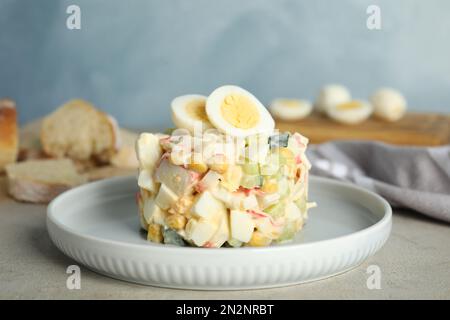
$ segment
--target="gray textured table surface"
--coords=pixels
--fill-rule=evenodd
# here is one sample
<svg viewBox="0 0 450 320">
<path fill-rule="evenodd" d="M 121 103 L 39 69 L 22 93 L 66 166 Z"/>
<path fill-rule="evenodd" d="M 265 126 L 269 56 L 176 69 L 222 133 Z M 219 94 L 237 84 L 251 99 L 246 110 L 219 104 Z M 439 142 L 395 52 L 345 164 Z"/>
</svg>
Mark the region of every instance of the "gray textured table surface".
<svg viewBox="0 0 450 320">
<path fill-rule="evenodd" d="M 52 243 L 47 233 L 45 223 L 46 207 L 42 205 L 20 204 L 0 195 L 0 299 L 106 299 L 110 298 L 123 299 L 354 299 L 385 299 L 398 298 L 450 299 L 450 225 L 424 217 L 414 212 L 396 210 L 394 214 L 392 234 L 386 245 L 374 256 L 357 268 L 342 275 L 316 282 L 289 287 L 263 290 L 221 292 L 217 291 L 199 291 L 177 290 L 143 286 L 111 279 L 81 267 L 81 290 L 70 290 L 66 288 L 66 268 L 75 262 L 60 252 Z M 369 275 L 366 272 L 369 265 L 378 265 L 381 270 L 381 289 L 368 290 L 366 282 Z"/>
</svg>

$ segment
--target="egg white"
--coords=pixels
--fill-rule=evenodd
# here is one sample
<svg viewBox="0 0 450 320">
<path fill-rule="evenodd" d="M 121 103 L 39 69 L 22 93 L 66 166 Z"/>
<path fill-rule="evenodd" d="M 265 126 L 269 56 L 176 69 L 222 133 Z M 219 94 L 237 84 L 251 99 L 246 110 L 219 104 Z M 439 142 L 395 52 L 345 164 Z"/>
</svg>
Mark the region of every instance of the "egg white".
<svg viewBox="0 0 450 320">
<path fill-rule="evenodd" d="M 329 108 L 327 111 L 327 115 L 332 119 L 338 122 L 345 124 L 355 124 L 360 123 L 364 121 L 370 117 L 373 111 L 373 108 L 371 104 L 365 101 L 359 100 L 352 100 L 359 103 L 359 107 L 355 108 L 344 110 L 346 109 L 340 109 L 341 104 L 339 104 Z"/>
<path fill-rule="evenodd" d="M 203 131 L 209 129 L 213 127 L 211 123 L 207 119 L 206 110 L 202 111 L 205 113 L 205 119 L 202 119 L 194 115 L 188 110 L 188 106 L 192 103 L 196 101 L 201 101 L 205 106 L 206 104 L 207 97 L 202 95 L 193 94 L 176 97 L 171 103 L 172 115 L 172 119 L 177 128 L 183 128 L 188 130 L 193 134 L 196 127 Z"/>
<path fill-rule="evenodd" d="M 348 89 L 341 85 L 335 84 L 331 84 L 325 86 L 321 89 L 317 98 L 315 102 L 315 108 L 320 112 L 327 113 L 328 109 L 333 107 L 333 106 L 347 102 L 351 100 L 351 95 Z"/>
<path fill-rule="evenodd" d="M 308 101 L 304 100 L 292 99 L 287 99 L 281 98 L 279 99 L 275 99 L 271 104 L 269 109 L 273 116 L 279 119 L 289 121 L 302 119 L 308 116 L 312 111 L 312 104 Z M 290 103 L 295 103 L 295 105 L 290 105 Z M 289 100 L 289 104 L 285 102 Z"/>
</svg>

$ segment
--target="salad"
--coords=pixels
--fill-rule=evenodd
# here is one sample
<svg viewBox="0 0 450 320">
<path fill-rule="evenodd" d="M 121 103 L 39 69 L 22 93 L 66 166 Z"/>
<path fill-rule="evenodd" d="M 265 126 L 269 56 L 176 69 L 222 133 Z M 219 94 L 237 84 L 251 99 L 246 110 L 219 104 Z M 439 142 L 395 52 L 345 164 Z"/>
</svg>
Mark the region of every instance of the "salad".
<svg viewBox="0 0 450 320">
<path fill-rule="evenodd" d="M 136 143 L 136 150 L 140 166 L 139 172 L 137 200 L 141 225 L 147 232 L 148 241 L 183 246 L 187 245 L 207 248 L 253 246 L 263 246 L 291 240 L 304 225 L 307 218 L 308 209 L 316 205 L 308 200 L 308 172 L 311 166 L 305 155 L 308 139 L 298 133 L 278 132 L 274 129 L 274 122 L 267 110 L 251 93 L 237 86 L 224 86 L 217 89 L 207 97 L 199 95 L 188 95 L 175 98 L 172 102 L 172 119 L 177 127 L 165 133 L 142 133 Z"/>
</svg>

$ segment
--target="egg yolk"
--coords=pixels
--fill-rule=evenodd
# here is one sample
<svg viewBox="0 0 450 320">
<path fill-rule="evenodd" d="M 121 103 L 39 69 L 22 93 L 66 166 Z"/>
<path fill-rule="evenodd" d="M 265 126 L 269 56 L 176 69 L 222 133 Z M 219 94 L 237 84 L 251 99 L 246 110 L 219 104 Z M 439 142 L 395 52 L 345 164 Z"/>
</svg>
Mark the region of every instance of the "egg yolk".
<svg viewBox="0 0 450 320">
<path fill-rule="evenodd" d="M 301 104 L 300 102 L 296 100 L 286 99 L 281 99 L 279 102 L 284 106 L 291 108 L 293 108 L 301 106 Z"/>
<path fill-rule="evenodd" d="M 357 109 L 361 107 L 361 103 L 357 101 L 352 101 L 344 103 L 338 105 L 336 108 L 338 110 L 346 111 L 347 110 L 352 110 Z"/>
<path fill-rule="evenodd" d="M 192 100 L 187 103 L 186 107 L 186 111 L 192 118 L 203 121 L 207 121 L 208 120 L 207 115 L 205 109 L 205 102 L 202 100 Z"/>
<path fill-rule="evenodd" d="M 221 111 L 222 115 L 225 120 L 236 128 L 247 129 L 251 128 L 258 124 L 260 119 L 259 113 L 257 108 L 251 100 L 247 97 L 243 95 L 235 94 L 230 95 L 226 96 L 222 103 L 221 107 Z"/>
</svg>

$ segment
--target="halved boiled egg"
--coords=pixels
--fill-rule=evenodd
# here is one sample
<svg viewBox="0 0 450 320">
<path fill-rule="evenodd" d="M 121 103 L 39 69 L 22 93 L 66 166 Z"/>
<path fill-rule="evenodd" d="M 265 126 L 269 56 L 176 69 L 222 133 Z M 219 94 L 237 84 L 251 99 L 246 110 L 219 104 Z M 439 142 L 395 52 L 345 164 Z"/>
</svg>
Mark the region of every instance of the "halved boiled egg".
<svg viewBox="0 0 450 320">
<path fill-rule="evenodd" d="M 211 93 L 206 102 L 206 111 L 209 121 L 220 131 L 228 135 L 241 137 L 261 133 L 270 133 L 274 130 L 275 124 L 273 119 L 267 109 L 261 103 L 258 99 L 249 92 L 237 86 L 227 85 L 218 88 Z"/>
<path fill-rule="evenodd" d="M 312 110 L 312 106 L 310 102 L 305 100 L 280 98 L 273 100 L 269 108 L 273 116 L 279 119 L 289 121 L 302 119 L 306 117 L 310 114 Z"/>
<path fill-rule="evenodd" d="M 183 128 L 188 130 L 192 133 L 194 133 L 194 128 L 197 128 L 202 131 L 213 127 L 209 121 L 205 110 L 206 100 L 206 96 L 193 94 L 191 95 L 186 95 L 180 96 L 174 99 L 171 103 L 172 115 L 172 119 L 177 128 Z"/>
<path fill-rule="evenodd" d="M 345 124 L 356 124 L 364 121 L 369 118 L 372 113 L 373 109 L 372 105 L 367 102 L 359 100 L 351 100 L 351 101 L 339 104 L 336 105 L 327 109 L 327 113 L 329 117 L 338 122 Z"/>
<path fill-rule="evenodd" d="M 321 112 L 326 113 L 328 109 L 339 104 L 345 103 L 351 101 L 351 95 L 348 89 L 341 85 L 335 84 L 331 84 L 323 87 L 320 91 L 316 100 L 315 105 L 316 109 Z"/>
</svg>

